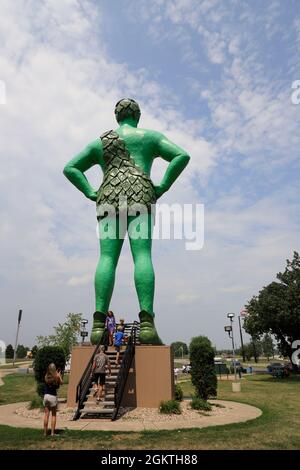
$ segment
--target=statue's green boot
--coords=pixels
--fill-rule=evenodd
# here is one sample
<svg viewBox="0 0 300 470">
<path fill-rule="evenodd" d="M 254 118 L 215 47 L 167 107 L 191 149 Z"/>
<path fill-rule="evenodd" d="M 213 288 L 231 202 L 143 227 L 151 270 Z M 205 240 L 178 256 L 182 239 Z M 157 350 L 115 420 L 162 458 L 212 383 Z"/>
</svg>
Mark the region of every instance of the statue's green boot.
<svg viewBox="0 0 300 470">
<path fill-rule="evenodd" d="M 161 340 L 158 335 L 154 322 L 154 315 L 149 313 L 144 310 L 143 310 L 139 313 L 140 325 L 140 331 L 139 338 L 140 344 L 158 345 L 162 345 L 163 344 Z"/>
<path fill-rule="evenodd" d="M 98 344 L 103 334 L 105 327 L 106 314 L 102 312 L 98 311 L 96 311 L 93 316 L 93 325 L 90 338 L 91 343 L 94 345 Z"/>
</svg>

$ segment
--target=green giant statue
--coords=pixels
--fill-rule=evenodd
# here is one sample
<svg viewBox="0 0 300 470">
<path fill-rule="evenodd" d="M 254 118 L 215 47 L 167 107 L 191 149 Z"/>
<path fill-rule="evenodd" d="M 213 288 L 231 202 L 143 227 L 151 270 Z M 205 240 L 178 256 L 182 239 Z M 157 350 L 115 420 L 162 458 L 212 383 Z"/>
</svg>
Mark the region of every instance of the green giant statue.
<svg viewBox="0 0 300 470">
<path fill-rule="evenodd" d="M 100 255 L 95 275 L 95 288 L 96 306 L 90 342 L 97 344 L 104 330 L 105 320 L 114 288 L 115 273 L 125 234 L 127 230 L 134 263 L 134 279 L 140 307 L 140 344 L 162 344 L 155 327 L 153 307 L 155 279 L 151 256 L 152 237 L 155 203 L 171 186 L 186 166 L 190 158 L 186 151 L 177 146 L 160 133 L 156 131 L 137 128 L 141 113 L 138 103 L 131 99 L 122 99 L 116 104 L 115 114 L 119 127 L 115 130 L 108 131 L 92 142 L 65 166 L 64 174 L 85 196 L 96 203 L 98 222 L 99 220 Z M 160 185 L 154 185 L 149 177 L 153 162 L 156 157 L 161 157 L 169 163 Z M 100 165 L 103 172 L 103 180 L 99 190 L 95 190 L 89 183 L 84 173 L 94 165 Z M 144 235 L 137 236 L 139 232 Z"/>
</svg>

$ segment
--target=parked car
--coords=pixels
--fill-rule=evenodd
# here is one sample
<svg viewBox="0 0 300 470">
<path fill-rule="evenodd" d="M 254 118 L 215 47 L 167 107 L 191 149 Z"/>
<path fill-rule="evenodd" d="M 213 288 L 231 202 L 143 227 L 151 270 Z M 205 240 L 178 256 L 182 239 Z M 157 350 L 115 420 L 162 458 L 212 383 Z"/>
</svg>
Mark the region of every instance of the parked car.
<svg viewBox="0 0 300 470">
<path fill-rule="evenodd" d="M 270 373 L 272 373 L 279 370 L 283 370 L 284 366 L 284 364 L 275 362 L 274 363 L 270 363 L 267 367 L 267 371 Z"/>
<path fill-rule="evenodd" d="M 233 374 L 234 370 L 234 364 L 235 364 L 237 372 L 239 370 L 241 370 L 242 373 L 247 373 L 247 370 L 239 360 L 235 360 L 235 362 L 232 358 L 230 366 L 230 370 Z"/>
<path fill-rule="evenodd" d="M 240 367 L 241 366 L 241 362 L 239 360 L 235 359 L 237 360 L 233 360 L 232 358 L 231 363 L 233 366 L 235 362 L 236 367 Z"/>
<path fill-rule="evenodd" d="M 216 358 L 214 362 L 215 366 L 215 370 L 218 375 L 225 374 L 229 375 L 229 370 L 227 366 L 226 362 L 225 362 L 221 360 L 216 360 Z"/>
<path fill-rule="evenodd" d="M 290 373 L 290 369 L 288 365 L 287 364 L 277 363 L 271 363 L 267 368 L 268 372 L 272 374 L 273 377 L 278 378 L 283 378 L 288 377 Z"/>
</svg>

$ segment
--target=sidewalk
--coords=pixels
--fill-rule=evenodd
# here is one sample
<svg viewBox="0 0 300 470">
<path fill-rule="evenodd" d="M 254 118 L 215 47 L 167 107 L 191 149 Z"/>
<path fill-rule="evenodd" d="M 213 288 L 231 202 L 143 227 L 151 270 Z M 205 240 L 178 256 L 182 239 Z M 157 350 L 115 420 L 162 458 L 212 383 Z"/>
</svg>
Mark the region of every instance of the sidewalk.
<svg viewBox="0 0 300 470">
<path fill-rule="evenodd" d="M 169 420 L 161 422 L 144 419 L 134 420 L 133 421 L 121 419 L 113 421 L 102 419 L 80 419 L 76 421 L 72 421 L 63 418 L 58 415 L 57 424 L 58 429 L 80 430 L 117 431 L 132 431 L 155 430 L 168 430 L 186 428 L 198 428 L 242 422 L 258 418 L 262 413 L 260 409 L 252 406 L 235 402 L 219 400 L 215 400 L 212 402 L 223 406 L 218 415 L 211 416 L 201 415 L 195 419 L 188 421 L 182 417 L 178 416 L 174 417 L 174 422 L 170 416 Z M 25 417 L 16 414 L 17 409 L 28 404 L 27 403 L 18 403 L 0 406 L 0 424 L 23 428 L 33 428 L 42 429 L 42 419 L 37 419 Z"/>
</svg>

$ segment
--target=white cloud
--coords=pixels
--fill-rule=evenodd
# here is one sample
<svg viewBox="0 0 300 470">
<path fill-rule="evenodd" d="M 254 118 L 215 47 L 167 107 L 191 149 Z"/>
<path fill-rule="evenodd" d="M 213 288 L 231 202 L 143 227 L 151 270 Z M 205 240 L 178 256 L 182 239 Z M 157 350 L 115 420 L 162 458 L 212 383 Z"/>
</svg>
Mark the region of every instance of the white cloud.
<svg viewBox="0 0 300 470">
<path fill-rule="evenodd" d="M 0 61 L 2 77 L 7 84 L 7 103 L 0 114 L 2 166 L 1 239 L 1 269 L 3 313 L 8 319 L 5 331 L 7 340 L 12 342 L 14 326 L 14 311 L 22 304 L 26 318 L 31 318 L 31 329 L 24 327 L 25 341 L 31 342 L 37 333 L 45 333 L 70 310 L 83 310 L 87 314 L 93 311 L 94 296 L 92 279 L 98 256 L 98 245 L 94 205 L 73 188 L 62 174 L 63 165 L 77 152 L 107 129 L 115 127 L 113 108 L 120 96 L 135 95 L 137 89 L 145 125 L 161 130 L 184 145 L 188 136 L 188 147 L 193 153 L 195 148 L 202 149 L 203 157 L 197 164 L 198 170 L 208 171 L 215 154 L 204 138 L 197 137 L 189 124 L 181 124 L 178 132 L 169 132 L 178 116 L 183 123 L 182 115 L 172 109 L 172 102 L 165 108 L 165 90 L 156 82 L 149 79 L 147 69 L 130 72 L 125 65 L 114 62 L 107 57 L 103 49 L 103 38 L 95 33 L 101 20 L 101 11 L 89 2 L 69 1 L 63 2 L 49 1 L 38 2 L 2 2 L 1 31 L 5 40 Z M 123 276 L 119 292 L 121 309 L 131 302 L 122 289 L 132 287 L 132 262 L 126 246 L 119 271 Z M 95 185 L 99 185 L 99 172 L 91 171 L 89 175 Z M 178 185 L 180 191 L 188 191 L 183 182 Z"/>
<path fill-rule="evenodd" d="M 298 244 L 297 193 L 276 188 L 268 197 L 258 197 L 251 204 L 241 191 L 224 189 L 226 197 L 206 201 L 206 194 L 216 189 L 209 177 L 218 171 L 231 171 L 239 162 L 234 152 L 240 152 L 249 168 L 262 168 L 262 172 L 273 177 L 271 170 L 273 164 L 291 164 L 299 147 L 297 106 L 291 107 L 284 89 L 268 82 L 254 53 L 244 48 L 244 36 L 228 30 L 230 25 L 224 2 L 214 1 L 193 2 L 185 0 L 169 3 L 168 18 L 175 22 L 183 49 L 195 60 L 198 52 L 190 49 L 186 25 L 194 30 L 205 20 L 205 30 L 201 35 L 207 56 L 222 69 L 222 76 L 204 87 L 196 80 L 192 81 L 199 98 L 207 102 L 211 115 L 192 119 L 180 112 L 181 99 L 153 78 L 146 62 L 143 68 L 132 70 L 108 57 L 105 51 L 105 39 L 101 34 L 102 8 L 88 1 L 48 1 L 39 2 L 1 2 L 0 39 L 3 46 L 0 60 L 1 78 L 7 83 L 7 104 L 1 107 L 0 121 L 2 170 L 0 177 L 2 193 L 1 204 L 1 282 L 2 314 L 7 320 L 3 334 L 8 343 L 14 338 L 15 315 L 21 305 L 24 310 L 23 342 L 31 342 L 37 334 L 45 334 L 70 311 L 83 311 L 89 319 L 94 307 L 93 276 L 98 254 L 94 205 L 83 197 L 62 175 L 62 167 L 74 154 L 105 130 L 115 127 L 113 108 L 120 96 L 136 96 L 143 108 L 141 126 L 158 129 L 190 152 L 192 159 L 184 174 L 161 202 L 206 202 L 206 238 L 204 248 L 201 252 L 184 252 L 184 241 L 153 241 L 156 271 L 156 303 L 157 323 L 166 342 L 182 335 L 187 340 L 196 334 L 204 333 L 221 343 L 224 339 L 223 322 L 226 311 L 239 311 L 246 301 L 283 266 L 284 260 Z M 133 285 L 133 265 L 126 240 L 118 271 L 112 308 L 131 319 L 136 319 L 138 307 Z M 165 2 L 156 0 L 143 11 L 144 21 L 150 15 L 156 26 L 165 21 Z M 161 163 L 154 167 L 154 180 L 158 181 L 165 166 Z M 99 184 L 99 172 L 93 170 L 87 173 L 95 185 Z"/>
</svg>

